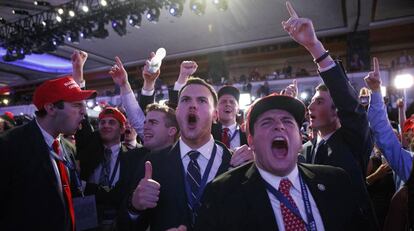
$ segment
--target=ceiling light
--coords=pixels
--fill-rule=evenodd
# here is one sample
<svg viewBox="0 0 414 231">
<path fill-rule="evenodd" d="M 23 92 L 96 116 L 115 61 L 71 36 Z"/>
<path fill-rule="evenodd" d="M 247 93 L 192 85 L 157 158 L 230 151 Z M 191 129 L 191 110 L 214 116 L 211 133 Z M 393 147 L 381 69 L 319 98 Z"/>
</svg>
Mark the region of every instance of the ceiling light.
<svg viewBox="0 0 414 231">
<path fill-rule="evenodd" d="M 83 12 L 87 13 L 88 11 L 89 13 L 89 7 L 87 5 L 83 5 L 81 8 Z"/>
<path fill-rule="evenodd" d="M 193 12 L 197 15 L 199 15 L 199 16 L 204 14 L 206 6 L 206 1 L 204 0 L 191 0 L 190 3 L 190 7 Z"/>
<path fill-rule="evenodd" d="M 12 10 L 13 15 L 14 14 L 21 15 L 29 15 L 29 12 L 25 10 Z"/>
<path fill-rule="evenodd" d="M 100 0 L 100 5 L 105 7 L 106 5 L 107 7 L 107 1 L 105 0 Z"/>
<path fill-rule="evenodd" d="M 58 15 L 56 17 L 56 21 L 60 23 L 61 21 L 62 23 L 62 18 Z"/>
<path fill-rule="evenodd" d="M 64 12 L 63 8 L 60 8 L 57 10 L 58 14 L 63 15 L 64 13 Z"/>
<path fill-rule="evenodd" d="M 174 2 L 170 4 L 169 9 L 169 13 L 173 16 L 178 17 L 182 15 L 183 9 L 183 3 L 181 2 Z"/>
<path fill-rule="evenodd" d="M 73 10 L 69 10 L 68 14 L 69 14 L 70 17 L 74 17 L 75 16 L 75 12 Z"/>
<path fill-rule="evenodd" d="M 227 10 L 228 7 L 227 0 L 213 0 L 213 4 L 215 5 L 218 10 L 223 11 Z"/>
<path fill-rule="evenodd" d="M 116 33 L 120 36 L 122 36 L 126 35 L 127 31 L 126 33 L 126 24 L 125 19 L 121 20 L 113 20 L 112 23 L 112 27 Z"/>
<path fill-rule="evenodd" d="M 34 1 L 34 5 L 39 6 L 50 6 L 50 3 L 45 1 Z"/>
<path fill-rule="evenodd" d="M 130 15 L 128 21 L 129 24 L 134 27 L 139 28 L 140 28 L 141 24 L 141 15 L 139 14 L 135 14 L 137 15 Z"/>
<path fill-rule="evenodd" d="M 69 32 L 66 38 L 68 42 L 75 43 L 79 43 L 79 33 L 75 31 L 71 31 L 73 32 Z"/>
<path fill-rule="evenodd" d="M 147 12 L 146 17 L 148 20 L 149 21 L 154 23 L 158 22 L 160 13 L 160 10 L 157 8 L 150 8 Z"/>
</svg>

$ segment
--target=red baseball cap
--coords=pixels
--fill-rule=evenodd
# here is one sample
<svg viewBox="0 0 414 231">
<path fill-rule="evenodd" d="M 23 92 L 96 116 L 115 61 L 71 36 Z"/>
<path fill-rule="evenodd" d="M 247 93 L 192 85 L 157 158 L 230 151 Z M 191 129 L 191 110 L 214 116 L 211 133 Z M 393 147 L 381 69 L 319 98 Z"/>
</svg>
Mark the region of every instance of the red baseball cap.
<svg viewBox="0 0 414 231">
<path fill-rule="evenodd" d="M 96 97 L 96 90 L 82 90 L 76 82 L 70 77 L 62 77 L 64 78 L 59 78 L 46 81 L 36 88 L 33 98 L 33 102 L 37 109 L 40 110 L 44 107 L 45 104 L 50 103 L 54 103 L 60 101 L 64 101 L 68 102 L 79 101 L 87 99 Z"/>
<path fill-rule="evenodd" d="M 403 133 L 405 133 L 409 131 L 409 130 L 413 130 L 414 133 L 414 115 L 412 115 L 409 119 L 408 117 L 404 123 L 402 131 L 403 129 Z"/>
<path fill-rule="evenodd" d="M 124 125 L 126 121 L 126 117 L 117 109 L 112 107 L 106 107 L 99 115 L 99 120 L 101 120 L 103 118 L 110 117 L 114 118 L 120 122 L 122 126 L 123 125 Z"/>
</svg>

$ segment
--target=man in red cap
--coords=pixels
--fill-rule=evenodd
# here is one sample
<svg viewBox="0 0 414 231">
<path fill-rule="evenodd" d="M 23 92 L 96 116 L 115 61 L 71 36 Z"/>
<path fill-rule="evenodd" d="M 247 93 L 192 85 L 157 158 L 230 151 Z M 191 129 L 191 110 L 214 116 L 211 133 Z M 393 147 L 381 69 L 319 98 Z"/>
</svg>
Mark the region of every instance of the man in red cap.
<svg viewBox="0 0 414 231">
<path fill-rule="evenodd" d="M 83 136 L 83 140 L 90 141 L 88 145 L 78 150 L 78 155 L 80 163 L 81 175 L 82 180 L 87 182 L 85 190 L 85 194 L 90 195 L 95 195 L 96 199 L 98 216 L 98 221 L 100 228 L 104 230 L 113 226 L 114 220 L 118 212 L 119 206 L 127 189 L 129 189 L 128 184 L 135 171 L 135 166 L 137 166 L 139 161 L 138 157 L 127 153 L 128 149 L 121 144 L 121 137 L 125 131 L 126 117 L 118 109 L 111 107 L 107 107 L 99 114 L 98 121 L 98 139 L 93 138 L 96 133 L 90 133 L 89 136 Z"/>
<path fill-rule="evenodd" d="M 71 231 L 75 230 L 75 221 L 68 173 L 71 169 L 70 163 L 62 154 L 58 139 L 59 134 L 74 134 L 85 114 L 86 109 L 84 100 L 97 96 L 96 92 L 91 90 L 81 90 L 74 80 L 70 77 L 66 77 L 47 81 L 36 88 L 33 98 L 33 102 L 37 109 L 36 118 L 27 124 L 16 128 L 0 137 L 0 161 L 2 165 L 0 172 L 1 187 L 0 192 L 0 227 L 5 230 L 60 230 Z"/>
</svg>

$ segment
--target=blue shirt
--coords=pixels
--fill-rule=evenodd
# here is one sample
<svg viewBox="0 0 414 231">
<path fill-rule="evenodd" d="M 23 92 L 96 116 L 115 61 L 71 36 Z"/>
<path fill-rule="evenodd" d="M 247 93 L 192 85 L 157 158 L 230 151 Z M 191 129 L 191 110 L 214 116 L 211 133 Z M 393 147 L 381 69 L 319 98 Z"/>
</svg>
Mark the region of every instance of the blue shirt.
<svg viewBox="0 0 414 231">
<path fill-rule="evenodd" d="M 401 144 L 394 132 L 392 128 L 388 119 L 385 105 L 383 101 L 382 96 L 380 92 L 373 92 L 371 95 L 371 100 L 368 111 L 368 119 L 378 147 L 380 149 L 390 166 L 401 179 L 406 182 L 409 178 L 412 167 L 413 157 L 414 154 L 404 149 Z"/>
</svg>

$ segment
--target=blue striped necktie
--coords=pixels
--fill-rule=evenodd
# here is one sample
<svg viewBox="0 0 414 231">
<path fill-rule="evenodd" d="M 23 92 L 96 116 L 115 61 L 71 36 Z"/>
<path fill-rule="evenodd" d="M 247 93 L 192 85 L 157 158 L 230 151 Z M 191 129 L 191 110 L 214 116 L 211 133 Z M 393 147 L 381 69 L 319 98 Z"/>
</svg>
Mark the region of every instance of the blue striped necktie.
<svg viewBox="0 0 414 231">
<path fill-rule="evenodd" d="M 190 156 L 190 161 L 187 167 L 187 170 L 186 179 L 188 183 L 191 193 L 190 198 L 188 198 L 188 205 L 190 210 L 191 210 L 193 216 L 193 220 L 194 222 L 196 215 L 197 217 L 197 210 L 200 206 L 200 202 L 196 199 L 200 189 L 201 179 L 200 167 L 197 161 L 197 159 L 201 153 L 197 151 L 190 151 L 188 154 L 189 158 Z"/>
</svg>

